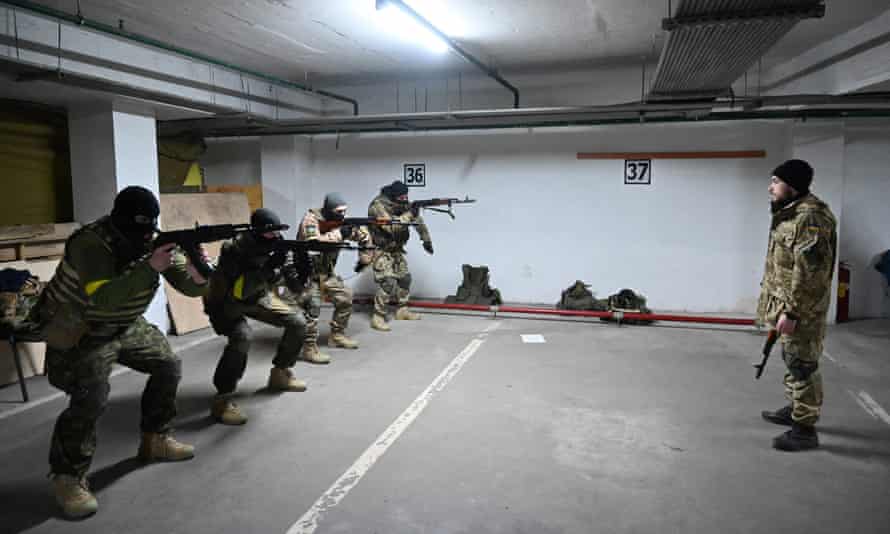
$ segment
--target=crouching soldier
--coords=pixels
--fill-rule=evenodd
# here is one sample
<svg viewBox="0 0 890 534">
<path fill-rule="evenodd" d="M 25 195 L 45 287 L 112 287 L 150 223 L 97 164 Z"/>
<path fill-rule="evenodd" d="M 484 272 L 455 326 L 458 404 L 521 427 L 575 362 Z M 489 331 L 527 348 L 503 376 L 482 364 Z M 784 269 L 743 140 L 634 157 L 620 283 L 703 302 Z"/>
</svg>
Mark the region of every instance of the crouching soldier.
<svg viewBox="0 0 890 534">
<path fill-rule="evenodd" d="M 284 331 L 278 346 L 268 381 L 268 388 L 274 391 L 301 392 L 306 390 L 306 383 L 294 377 L 292 368 L 298 359 L 303 341 L 305 325 L 302 315 L 278 296 L 277 289 L 283 284 L 293 287 L 305 283 L 309 266 L 289 261 L 287 253 L 276 249 L 273 243 L 281 238 L 280 232 L 267 229 L 281 226 L 279 217 L 270 210 L 262 208 L 255 211 L 250 218 L 253 231 L 243 233 L 223 245 L 216 270 L 211 277 L 211 288 L 205 299 L 205 310 L 216 333 L 228 337 L 228 342 L 217 365 L 213 379 L 217 394 L 212 404 L 211 413 L 216 420 L 226 425 L 239 425 L 247 422 L 247 417 L 232 399 L 239 381 L 245 372 L 251 340 L 251 329 L 247 321 L 248 317 L 270 325 L 283 327 Z"/>
<path fill-rule="evenodd" d="M 171 422 L 176 414 L 176 395 L 181 376 L 181 363 L 158 328 L 142 318 L 158 288 L 161 273 L 174 288 L 188 296 L 200 296 L 206 291 L 206 281 L 170 243 L 154 250 L 151 244 L 159 213 L 159 204 L 152 191 L 133 185 L 122 190 L 115 199 L 111 214 L 81 228 L 67 240 L 63 259 L 32 312 L 31 320 L 40 325 L 47 344 L 46 362 L 49 382 L 70 395 L 69 404 L 55 423 L 49 458 L 54 495 L 65 515 L 70 518 L 86 517 L 96 512 L 98 504 L 87 483 L 86 476 L 96 449 L 96 425 L 107 404 L 110 389 L 109 378 L 113 363 L 119 363 L 149 375 L 142 397 L 140 460 L 184 461 L 194 456 L 193 447 L 176 441 L 171 434 Z"/>
</svg>

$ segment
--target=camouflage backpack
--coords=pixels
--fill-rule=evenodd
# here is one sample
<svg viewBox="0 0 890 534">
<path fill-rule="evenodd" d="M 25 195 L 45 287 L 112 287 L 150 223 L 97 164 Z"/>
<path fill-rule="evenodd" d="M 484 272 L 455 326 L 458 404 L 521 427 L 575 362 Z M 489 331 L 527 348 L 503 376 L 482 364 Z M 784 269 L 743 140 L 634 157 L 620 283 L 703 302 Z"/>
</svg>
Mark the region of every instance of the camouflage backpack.
<svg viewBox="0 0 890 534">
<path fill-rule="evenodd" d="M 608 309 L 612 311 L 616 311 L 649 314 L 653 311 L 646 306 L 646 298 L 641 294 L 636 293 L 630 289 L 621 289 L 618 293 L 611 295 L 608 299 Z M 642 319 L 622 319 L 622 323 L 633 324 L 651 324 L 654 320 Z M 607 321 L 613 319 L 603 319 Z"/>
<path fill-rule="evenodd" d="M 557 309 L 590 311 L 603 311 L 607 309 L 606 305 L 601 301 L 596 299 L 593 293 L 587 288 L 591 287 L 580 280 L 576 280 L 573 285 L 562 291 L 560 300 L 556 305 Z"/>
<path fill-rule="evenodd" d="M 489 268 L 486 266 L 474 266 L 462 264 L 463 280 L 455 295 L 446 296 L 445 303 L 477 304 L 482 305 L 499 305 L 503 303 L 499 289 L 489 287 Z"/>
<path fill-rule="evenodd" d="M 0 285 L 0 322 L 8 326 L 17 328 L 27 318 L 29 313 L 39 298 L 45 284 L 27 271 L 18 271 L 11 269 L 4 269 L 0 275 L 1 280 Z"/>
</svg>

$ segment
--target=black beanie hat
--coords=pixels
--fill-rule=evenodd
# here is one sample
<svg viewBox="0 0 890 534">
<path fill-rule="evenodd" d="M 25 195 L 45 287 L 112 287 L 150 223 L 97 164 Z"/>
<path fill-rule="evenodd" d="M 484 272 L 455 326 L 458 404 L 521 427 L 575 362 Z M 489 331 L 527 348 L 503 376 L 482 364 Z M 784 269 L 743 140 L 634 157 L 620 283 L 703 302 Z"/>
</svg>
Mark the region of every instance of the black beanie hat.
<svg viewBox="0 0 890 534">
<path fill-rule="evenodd" d="M 269 231 L 265 229 L 270 226 L 276 226 L 281 225 L 280 218 L 272 210 L 265 208 L 259 208 L 253 212 L 250 219 L 250 223 L 256 233 L 263 233 Z"/>
<path fill-rule="evenodd" d="M 408 194 L 409 190 L 407 185 L 400 181 L 396 180 L 391 184 L 382 188 L 381 191 L 383 194 L 393 200 L 402 195 Z"/>
<path fill-rule="evenodd" d="M 798 159 L 790 159 L 781 164 L 773 170 L 773 175 L 779 178 L 797 191 L 800 195 L 804 195 L 808 193 L 813 177 L 813 169 L 806 161 Z"/>
<path fill-rule="evenodd" d="M 325 197 L 322 212 L 326 219 L 332 219 L 336 218 L 336 208 L 346 206 L 347 203 L 341 194 L 337 192 L 330 192 Z"/>
</svg>

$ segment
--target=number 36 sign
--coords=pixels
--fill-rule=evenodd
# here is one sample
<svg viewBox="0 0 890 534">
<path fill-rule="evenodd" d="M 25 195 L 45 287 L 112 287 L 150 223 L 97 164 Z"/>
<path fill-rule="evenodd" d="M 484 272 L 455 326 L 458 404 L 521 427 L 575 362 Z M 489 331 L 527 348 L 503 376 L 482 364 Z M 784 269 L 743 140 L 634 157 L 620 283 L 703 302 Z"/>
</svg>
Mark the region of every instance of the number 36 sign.
<svg viewBox="0 0 890 534">
<path fill-rule="evenodd" d="M 632 185 L 651 185 L 651 159 L 637 159 L 635 160 L 625 160 L 625 166 L 624 183 Z"/>
<path fill-rule="evenodd" d="M 403 165 L 403 182 L 409 187 L 425 187 L 426 183 L 425 180 L 426 176 L 424 163 L 407 163 Z"/>
</svg>

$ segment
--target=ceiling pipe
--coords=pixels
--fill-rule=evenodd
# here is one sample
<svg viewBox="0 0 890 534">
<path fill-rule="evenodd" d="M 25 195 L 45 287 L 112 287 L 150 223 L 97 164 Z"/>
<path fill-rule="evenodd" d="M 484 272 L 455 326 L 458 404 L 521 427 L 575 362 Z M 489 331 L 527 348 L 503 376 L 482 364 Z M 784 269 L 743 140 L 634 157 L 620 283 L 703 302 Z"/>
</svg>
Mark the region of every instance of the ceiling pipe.
<svg viewBox="0 0 890 534">
<path fill-rule="evenodd" d="M 498 74 L 496 70 L 487 66 L 478 59 L 464 49 L 455 41 L 437 28 L 402 0 L 375 0 L 377 10 L 381 9 L 387 5 L 392 5 L 400 9 L 442 40 L 456 53 L 475 66 L 508 90 L 513 94 L 513 108 L 519 108 L 520 102 L 519 90 Z"/>
<path fill-rule="evenodd" d="M 76 25 L 83 26 L 97 31 L 171 52 L 193 59 L 215 65 L 236 72 L 252 76 L 282 86 L 348 103 L 353 107 L 353 115 L 359 115 L 359 104 L 355 99 L 327 91 L 320 90 L 225 62 L 208 56 L 145 36 L 126 31 L 116 27 L 88 19 L 79 14 L 75 15 L 26 0 L 2 0 L 1 4 L 7 4 L 27 11 L 60 19 Z"/>
<path fill-rule="evenodd" d="M 756 108 L 730 107 L 730 102 L 691 103 L 687 102 L 636 103 L 606 106 L 534 108 L 369 115 L 355 117 L 299 119 L 283 121 L 255 120 L 248 117 L 166 121 L 159 125 L 163 135 L 193 132 L 208 137 L 256 136 L 271 135 L 317 135 L 333 133 L 398 132 L 410 127 L 417 131 L 434 131 L 598 125 L 639 123 L 642 114 L 648 123 L 768 119 L 890 117 L 890 92 L 877 94 L 840 96 L 822 95 L 810 95 L 763 97 L 756 100 Z M 739 99 L 734 103 L 744 105 L 749 100 Z"/>
</svg>

